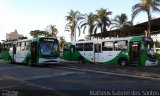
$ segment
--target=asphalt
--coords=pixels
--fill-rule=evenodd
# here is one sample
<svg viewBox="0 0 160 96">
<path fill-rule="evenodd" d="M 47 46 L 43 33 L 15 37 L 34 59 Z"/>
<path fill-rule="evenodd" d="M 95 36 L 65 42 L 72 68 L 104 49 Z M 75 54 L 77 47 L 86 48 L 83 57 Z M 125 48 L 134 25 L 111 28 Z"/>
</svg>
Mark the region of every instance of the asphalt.
<svg viewBox="0 0 160 96">
<path fill-rule="evenodd" d="M 25 81 L 17 80 L 15 78 L 7 76 L 1 75 L 0 76 L 0 96 L 63 96 L 62 94 L 54 90 L 50 89 L 37 85 L 30 83 Z"/>
<path fill-rule="evenodd" d="M 65 96 L 59 92 L 56 91 L 52 89 L 49 89 L 45 87 L 41 86 L 28 82 L 24 80 L 22 80 L 19 78 L 15 78 L 15 77 L 11 75 L 12 76 L 8 75 L 3 75 L 6 74 L 7 74 L 5 70 L 7 70 L 11 68 L 13 68 L 11 69 L 19 68 L 23 67 L 22 65 L 12 64 L 10 64 L 6 61 L 0 60 L 0 69 L 5 71 L 5 73 L 1 72 L 0 73 L 0 96 Z M 9 73 L 11 74 L 15 72 L 11 70 L 7 73 Z M 17 73 L 18 71 L 18 69 L 17 69 Z"/>
<path fill-rule="evenodd" d="M 160 80 L 156 81 L 155 81 L 143 79 L 139 79 L 131 77 L 113 75 L 106 73 L 108 74 L 101 74 L 94 72 L 90 71 L 76 70 L 72 70 L 64 68 L 61 68 L 66 66 L 69 68 L 75 67 L 79 69 L 91 69 L 96 71 L 100 70 L 106 72 L 122 73 L 134 75 L 140 74 L 146 72 L 148 72 L 145 74 L 150 74 L 146 76 L 149 77 L 154 77 L 159 78 L 160 72 L 160 67 L 123 67 L 116 65 L 91 64 L 78 64 L 77 62 L 63 61 L 64 64 L 47 68 L 36 67 L 32 67 L 32 68 L 20 65 L 16 65 L 8 64 L 7 62 L 3 61 L 1 61 L 7 64 L 2 64 L 0 65 L 1 69 L 0 74 L 0 95 L 3 96 L 67 96 L 67 95 L 63 93 L 71 93 L 71 96 L 77 96 L 77 92 L 82 94 L 79 96 L 83 96 L 83 94 L 89 94 L 90 90 L 89 89 L 97 90 L 99 89 L 112 90 L 116 88 L 118 90 L 122 88 L 127 89 L 134 90 L 138 89 L 153 90 L 159 89 Z M 152 75 L 153 73 L 158 75 L 154 76 Z M 33 78 L 28 78 L 29 76 Z M 88 91 L 83 91 L 85 89 Z M 109 79 L 109 82 L 105 82 L 108 81 Z M 6 74 L 8 75 L 3 75 Z M 82 93 L 85 92 L 87 93 Z"/>
<path fill-rule="evenodd" d="M 117 65 L 103 64 L 88 64 L 90 63 L 86 64 L 79 64 L 78 62 L 74 61 L 69 61 L 61 59 L 63 60 L 61 61 L 65 63 L 61 66 L 65 67 L 74 68 L 82 69 L 93 70 L 97 71 L 110 72 L 112 73 L 123 74 L 137 76 L 145 77 L 150 78 L 158 78 L 159 80 L 160 76 L 160 64 L 159 64 L 156 66 L 148 66 L 144 67 L 140 66 L 125 66 L 127 67 Z"/>
</svg>

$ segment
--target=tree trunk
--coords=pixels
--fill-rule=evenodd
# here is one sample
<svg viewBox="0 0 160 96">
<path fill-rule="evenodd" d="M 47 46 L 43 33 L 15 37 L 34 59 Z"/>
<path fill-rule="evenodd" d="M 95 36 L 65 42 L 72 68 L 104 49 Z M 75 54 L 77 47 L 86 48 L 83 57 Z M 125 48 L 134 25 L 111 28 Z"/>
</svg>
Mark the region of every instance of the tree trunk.
<svg viewBox="0 0 160 96">
<path fill-rule="evenodd" d="M 89 36 L 89 40 L 91 40 L 92 31 L 90 25 L 88 28 Z"/>
<path fill-rule="evenodd" d="M 102 33 L 103 30 L 101 26 L 101 38 L 102 40 L 102 35 L 103 31 Z"/>
<path fill-rule="evenodd" d="M 147 35 L 147 37 L 151 37 L 151 16 L 150 11 L 147 11 L 148 21 L 148 22 Z"/>
<path fill-rule="evenodd" d="M 75 41 L 76 43 L 76 27 L 74 30 Z"/>
</svg>

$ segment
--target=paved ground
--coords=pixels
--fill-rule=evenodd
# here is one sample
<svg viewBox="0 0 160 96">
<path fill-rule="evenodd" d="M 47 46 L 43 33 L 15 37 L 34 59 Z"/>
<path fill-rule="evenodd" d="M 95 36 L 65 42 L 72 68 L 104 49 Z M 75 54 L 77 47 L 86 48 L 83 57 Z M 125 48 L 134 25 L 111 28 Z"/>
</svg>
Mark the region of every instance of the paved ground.
<svg viewBox="0 0 160 96">
<path fill-rule="evenodd" d="M 84 68 L 90 70 L 94 70 L 108 72 L 116 73 L 121 74 L 125 74 L 139 76 L 144 77 L 159 78 L 160 78 L 160 64 L 156 66 L 145 67 L 135 66 L 137 67 L 130 66 L 122 67 L 124 66 L 115 65 L 99 64 L 80 64 L 74 61 L 70 62 L 70 61 L 63 60 L 62 61 L 66 63 L 64 64 L 63 65 L 63 66 L 73 68 Z"/>
<path fill-rule="evenodd" d="M 16 79 L 12 77 L 1 75 L 0 76 L 0 96 L 61 96 L 63 95 L 59 93 L 54 90 L 48 89 L 44 87 L 37 85 L 24 81 Z"/>
<path fill-rule="evenodd" d="M 71 62 L 73 63 L 66 62 L 68 63 L 66 63 L 62 62 L 61 65 L 58 65 L 46 67 L 41 66 L 29 67 L 25 65 L 20 65 L 14 64 L 16 65 L 8 64 L 7 62 L 0 60 L 0 88 L 2 96 L 9 96 L 5 94 L 9 94 L 13 96 L 14 93 L 14 96 L 94 96 L 103 96 L 101 95 L 110 96 L 112 95 L 117 96 L 124 95 L 126 96 L 131 95 L 144 96 L 149 95 L 156 96 L 160 95 L 160 91 L 159 89 L 160 84 L 160 80 L 155 80 L 129 76 L 112 74 L 107 73 L 107 71 L 109 71 L 110 73 L 111 68 L 107 69 L 109 70 L 103 70 L 107 68 L 102 67 L 104 66 L 97 67 L 97 65 L 78 65 L 77 64 L 77 68 L 73 66 L 78 63 Z M 124 69 L 120 67 L 117 67 L 119 70 Z M 90 68 L 93 70 L 88 70 Z M 114 70 L 116 69 L 111 69 Z"/>
</svg>

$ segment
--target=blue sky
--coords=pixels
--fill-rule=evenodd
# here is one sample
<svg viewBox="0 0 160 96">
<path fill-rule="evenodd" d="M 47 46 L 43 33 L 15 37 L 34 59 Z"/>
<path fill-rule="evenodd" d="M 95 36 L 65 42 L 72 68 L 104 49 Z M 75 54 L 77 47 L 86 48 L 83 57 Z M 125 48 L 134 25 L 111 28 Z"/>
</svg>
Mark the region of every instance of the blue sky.
<svg viewBox="0 0 160 96">
<path fill-rule="evenodd" d="M 14 29 L 17 29 L 19 33 L 29 37 L 29 33 L 31 30 L 35 30 L 40 29 L 38 30 L 43 30 L 50 24 L 56 25 L 57 28 L 59 32 L 58 36 L 65 36 L 66 40 L 68 41 L 70 40 L 70 36 L 68 32 L 64 32 L 64 27 L 66 23 L 65 18 L 65 17 L 71 9 L 80 11 L 82 13 L 88 13 L 93 12 L 94 14 L 96 10 L 102 8 L 108 9 L 108 10 L 113 12 L 112 16 L 109 17 L 114 18 L 115 15 L 118 15 L 122 13 L 126 13 L 130 21 L 131 17 L 131 12 L 132 14 L 131 7 L 135 4 L 137 3 L 141 0 L 0 0 L 0 40 L 5 39 L 5 34 L 14 31 Z M 136 17 L 134 23 L 142 22 L 147 20 L 146 15 L 146 13 L 141 13 L 140 15 Z M 152 16 L 154 17 L 158 17 L 158 13 Z M 80 39 L 84 37 L 82 36 L 81 35 Z"/>
</svg>

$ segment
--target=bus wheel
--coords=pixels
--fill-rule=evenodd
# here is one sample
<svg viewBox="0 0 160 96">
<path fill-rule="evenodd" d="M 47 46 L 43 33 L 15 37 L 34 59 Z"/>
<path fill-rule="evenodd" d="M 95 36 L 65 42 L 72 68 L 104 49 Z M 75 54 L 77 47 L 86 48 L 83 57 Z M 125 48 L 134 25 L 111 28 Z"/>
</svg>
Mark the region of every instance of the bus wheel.
<svg viewBox="0 0 160 96">
<path fill-rule="evenodd" d="M 28 61 L 28 66 L 32 67 L 33 65 L 30 59 L 28 59 L 27 63 Z"/>
<path fill-rule="evenodd" d="M 128 64 L 127 59 L 120 59 L 119 61 L 119 65 L 123 66 L 127 66 Z"/>
<path fill-rule="evenodd" d="M 81 63 L 85 63 L 84 60 L 83 56 L 82 58 L 81 56 L 78 60 L 78 63 L 83 64 Z"/>
</svg>

